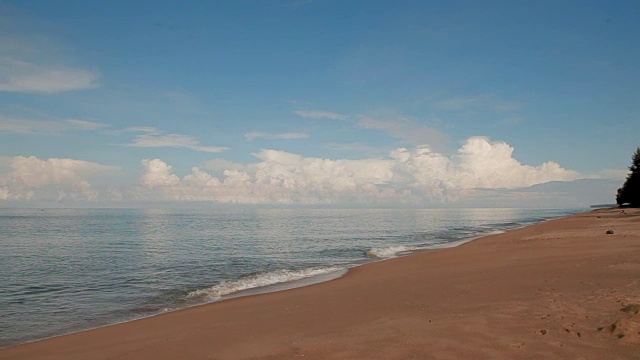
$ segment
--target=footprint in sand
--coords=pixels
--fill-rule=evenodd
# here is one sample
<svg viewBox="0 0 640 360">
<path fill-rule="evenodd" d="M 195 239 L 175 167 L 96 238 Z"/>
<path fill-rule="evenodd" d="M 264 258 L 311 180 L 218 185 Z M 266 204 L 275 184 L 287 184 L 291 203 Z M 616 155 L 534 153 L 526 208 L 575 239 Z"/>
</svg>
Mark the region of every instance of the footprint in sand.
<svg viewBox="0 0 640 360">
<path fill-rule="evenodd" d="M 640 304 L 631 304 L 620 309 L 625 315 L 614 322 L 609 326 L 598 328 L 599 331 L 608 333 L 625 342 L 640 343 Z"/>
<path fill-rule="evenodd" d="M 565 327 L 560 330 L 561 335 L 562 334 L 563 334 L 567 335 L 572 334 L 573 331 L 566 327 Z M 578 331 L 576 331 L 574 332 L 575 336 L 576 336 L 580 338 L 582 336 L 580 332 Z"/>
</svg>

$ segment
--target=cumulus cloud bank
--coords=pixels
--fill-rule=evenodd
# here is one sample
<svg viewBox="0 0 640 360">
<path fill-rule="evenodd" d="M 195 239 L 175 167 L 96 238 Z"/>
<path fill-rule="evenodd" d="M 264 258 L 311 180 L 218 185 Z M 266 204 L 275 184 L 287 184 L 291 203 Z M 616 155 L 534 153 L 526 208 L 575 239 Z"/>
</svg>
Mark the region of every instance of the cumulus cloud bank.
<svg viewBox="0 0 640 360">
<path fill-rule="evenodd" d="M 421 146 L 411 149 L 401 148 L 393 151 L 389 157 L 354 160 L 313 158 L 276 150 L 264 150 L 254 155 L 261 161 L 246 165 L 237 164 L 222 171 L 222 176 L 216 177 L 196 167 L 187 175 L 181 178 L 172 172 L 171 166 L 159 159 L 143 160 L 144 172 L 138 197 L 171 200 L 212 201 L 223 203 L 303 203 L 307 204 L 372 203 L 432 203 L 452 201 L 465 197 L 478 189 L 515 189 L 552 181 L 569 181 L 579 178 L 579 174 L 550 161 L 538 166 L 523 165 L 512 157 L 514 148 L 503 142 L 494 142 L 482 137 L 474 137 L 467 140 L 463 146 L 451 157 L 432 151 L 428 146 Z"/>
<path fill-rule="evenodd" d="M 0 200 L 62 200 L 66 199 L 95 201 L 99 199 L 100 195 L 91 182 L 94 179 L 102 177 L 111 172 L 119 170 L 118 167 L 105 165 L 81 160 L 56 158 L 40 159 L 33 156 L 28 157 L 16 156 L 5 160 L 11 170 L 6 174 L 0 174 Z"/>
<path fill-rule="evenodd" d="M 0 159 L 0 200 L 16 201 L 29 200 L 120 201 L 124 198 L 133 201 L 209 201 L 219 203 L 258 204 L 399 204 L 422 205 L 447 203 L 463 200 L 478 200 L 496 192 L 503 193 L 553 181 L 569 181 L 584 177 L 574 171 L 568 170 L 551 161 L 537 166 L 524 165 L 513 158 L 513 148 L 504 142 L 494 142 L 482 137 L 474 137 L 467 140 L 454 155 L 447 156 L 423 146 L 396 149 L 384 158 L 372 158 L 355 160 L 308 157 L 283 151 L 266 149 L 254 154 L 258 161 L 250 164 L 241 164 L 215 159 L 203 164 L 211 173 L 195 166 L 185 177 L 175 174 L 171 166 L 159 158 L 142 160 L 144 171 L 137 186 L 118 189 L 109 186 L 109 176 L 120 171 L 118 167 L 74 159 L 42 158 L 18 156 Z"/>
</svg>

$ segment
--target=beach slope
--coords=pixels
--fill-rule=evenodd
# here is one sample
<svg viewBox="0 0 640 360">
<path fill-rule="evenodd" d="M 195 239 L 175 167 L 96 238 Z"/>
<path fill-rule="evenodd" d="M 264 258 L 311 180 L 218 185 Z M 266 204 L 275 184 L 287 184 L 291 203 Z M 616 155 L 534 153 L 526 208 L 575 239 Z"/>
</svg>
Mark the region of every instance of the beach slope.
<svg viewBox="0 0 640 360">
<path fill-rule="evenodd" d="M 304 288 L 240 298 L 168 313 L 154 317 L 2 349 L 0 359 L 412 359 L 640 359 L 640 210 L 601 209 L 539 224 L 480 239 L 452 248 L 420 253 L 354 268 L 342 278 Z"/>
</svg>

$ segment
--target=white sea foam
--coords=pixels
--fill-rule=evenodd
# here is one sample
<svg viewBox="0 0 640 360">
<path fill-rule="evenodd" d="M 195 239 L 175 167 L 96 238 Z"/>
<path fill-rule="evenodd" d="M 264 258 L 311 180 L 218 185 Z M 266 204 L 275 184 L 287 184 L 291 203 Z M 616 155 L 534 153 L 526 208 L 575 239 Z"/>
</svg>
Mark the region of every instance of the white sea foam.
<svg viewBox="0 0 640 360">
<path fill-rule="evenodd" d="M 458 246 L 477 239 L 484 237 L 501 234 L 506 232 L 503 230 L 495 230 L 479 235 L 473 237 L 469 237 L 458 240 L 434 244 L 425 247 L 425 249 L 432 250 L 449 248 Z"/>
<path fill-rule="evenodd" d="M 381 247 L 373 248 L 365 253 L 367 257 L 374 258 L 383 259 L 396 257 L 400 254 L 410 252 L 425 250 L 431 250 L 448 248 L 457 246 L 476 239 L 482 237 L 504 233 L 506 231 L 500 230 L 494 230 L 482 234 L 476 233 L 476 236 L 465 237 L 459 240 L 442 242 L 442 243 L 425 244 L 418 246 L 393 245 L 386 247 Z"/>
<path fill-rule="evenodd" d="M 284 269 L 266 273 L 248 276 L 234 281 L 223 282 L 210 288 L 202 289 L 191 292 L 186 297 L 190 299 L 200 298 L 212 301 L 218 300 L 227 295 L 233 294 L 242 291 L 295 281 L 328 274 L 345 269 L 339 267 L 335 267 L 315 268 L 311 268 L 299 270 L 286 270 Z"/>
<path fill-rule="evenodd" d="M 385 258 L 390 258 L 395 257 L 399 254 L 405 252 L 414 251 L 419 248 L 412 246 L 394 245 L 387 247 L 373 248 L 366 253 L 368 257 L 384 259 Z"/>
</svg>

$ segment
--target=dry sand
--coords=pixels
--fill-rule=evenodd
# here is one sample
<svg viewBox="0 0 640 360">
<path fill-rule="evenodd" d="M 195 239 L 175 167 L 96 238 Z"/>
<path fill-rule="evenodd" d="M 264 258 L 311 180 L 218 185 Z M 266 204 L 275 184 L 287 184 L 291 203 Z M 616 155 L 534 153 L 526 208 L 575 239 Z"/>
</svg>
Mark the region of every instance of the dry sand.
<svg viewBox="0 0 640 360">
<path fill-rule="evenodd" d="M 543 223 L 476 240 L 458 247 L 422 253 L 370 264 L 353 269 L 343 278 L 303 288 L 235 299 L 164 314 L 159 316 L 12 347 L 0 350 L 0 359 L 381 359 L 640 359 L 640 210 L 603 209 Z"/>
</svg>

